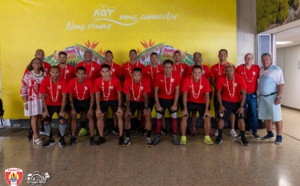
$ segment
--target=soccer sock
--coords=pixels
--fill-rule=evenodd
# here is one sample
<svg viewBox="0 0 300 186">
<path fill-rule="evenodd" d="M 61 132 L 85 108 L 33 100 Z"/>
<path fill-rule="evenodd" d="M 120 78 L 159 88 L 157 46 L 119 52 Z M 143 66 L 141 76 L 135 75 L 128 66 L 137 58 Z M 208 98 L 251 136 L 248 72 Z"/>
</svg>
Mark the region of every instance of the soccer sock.
<svg viewBox="0 0 300 186">
<path fill-rule="evenodd" d="M 161 133 L 162 123 L 162 119 L 156 119 L 156 134 L 160 134 Z"/>
<path fill-rule="evenodd" d="M 150 139 L 151 134 L 151 130 L 147 130 L 147 135 L 146 133 L 148 139 L 149 137 Z"/>
<path fill-rule="evenodd" d="M 130 130 L 129 129 L 125 129 L 126 137 L 130 138 Z"/>
<path fill-rule="evenodd" d="M 219 136 L 218 134 L 218 136 L 222 137 L 222 129 L 218 129 Z"/>
<path fill-rule="evenodd" d="M 51 130 L 51 126 L 49 123 L 48 125 L 44 125 L 44 128 L 46 133 L 49 138 L 50 136 Z"/>
<path fill-rule="evenodd" d="M 177 134 L 178 127 L 178 123 L 176 118 L 172 118 L 171 121 L 172 124 L 172 128 L 173 134 Z"/>
<path fill-rule="evenodd" d="M 245 138 L 245 131 L 240 131 L 240 134 L 242 138 Z"/>
<path fill-rule="evenodd" d="M 64 124 L 59 124 L 59 128 L 60 134 L 62 137 L 65 135 L 66 125 Z"/>
<path fill-rule="evenodd" d="M 81 128 L 86 128 L 86 122 L 81 122 Z"/>
</svg>

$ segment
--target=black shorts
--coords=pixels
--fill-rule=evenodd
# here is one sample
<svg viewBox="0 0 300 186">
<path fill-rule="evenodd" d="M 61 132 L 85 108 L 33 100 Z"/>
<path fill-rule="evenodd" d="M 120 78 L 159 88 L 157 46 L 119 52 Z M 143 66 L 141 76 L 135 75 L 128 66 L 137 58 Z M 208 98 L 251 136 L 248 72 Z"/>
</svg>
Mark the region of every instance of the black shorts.
<svg viewBox="0 0 300 186">
<path fill-rule="evenodd" d="M 236 117 L 237 119 L 241 119 L 245 118 L 241 115 L 239 115 L 236 113 L 240 106 L 240 102 L 230 102 L 222 100 L 222 103 L 226 110 L 224 113 L 223 117 L 219 117 L 221 116 L 219 114 L 218 117 L 219 119 L 223 119 L 224 121 L 228 121 L 230 119 L 230 115 L 233 113 Z"/>
<path fill-rule="evenodd" d="M 73 103 L 76 113 L 78 114 L 83 111 L 83 112 L 87 113 L 90 107 L 90 99 L 83 100 L 81 101 L 82 100 L 73 99 Z"/>
<path fill-rule="evenodd" d="M 114 113 L 117 112 L 118 108 L 118 100 L 111 100 L 109 101 L 101 101 L 100 104 L 100 109 L 102 113 L 106 113 L 108 109 L 109 105 Z"/>
<path fill-rule="evenodd" d="M 130 101 L 130 111 L 132 114 L 133 116 L 134 114 L 137 109 L 143 111 L 145 107 L 144 106 L 144 102 L 140 102 Z"/>
<path fill-rule="evenodd" d="M 179 95 L 178 102 L 178 104 L 181 110 L 183 110 L 183 95 Z"/>
<path fill-rule="evenodd" d="M 148 107 L 152 110 L 155 104 L 155 100 L 154 97 L 149 97 L 148 106 Z"/>
<path fill-rule="evenodd" d="M 165 99 L 159 98 L 159 100 L 160 106 L 164 109 L 161 111 L 157 111 L 157 110 L 155 111 L 163 115 L 165 114 L 165 110 L 168 109 L 170 113 L 170 114 L 174 113 L 178 111 L 178 109 L 173 111 L 172 111 L 169 109 L 173 106 L 174 100 L 175 99 Z"/>
<path fill-rule="evenodd" d="M 61 106 L 51 106 L 47 105 L 48 112 L 50 116 L 51 117 L 48 117 L 44 118 L 44 121 L 48 121 L 50 123 L 52 120 L 53 114 L 56 113 L 58 117 L 61 110 Z"/>
<path fill-rule="evenodd" d="M 197 111 L 199 112 L 199 116 L 201 117 L 204 116 L 205 108 L 205 104 L 203 104 L 191 102 L 188 101 L 187 104 L 187 111 L 189 116 L 192 111 Z"/>
</svg>

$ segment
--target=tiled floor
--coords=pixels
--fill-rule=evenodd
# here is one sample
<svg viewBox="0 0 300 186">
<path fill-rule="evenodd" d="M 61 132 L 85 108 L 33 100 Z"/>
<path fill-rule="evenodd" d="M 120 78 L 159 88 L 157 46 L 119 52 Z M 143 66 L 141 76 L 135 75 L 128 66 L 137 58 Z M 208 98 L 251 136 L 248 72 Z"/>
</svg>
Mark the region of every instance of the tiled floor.
<svg viewBox="0 0 300 186">
<path fill-rule="evenodd" d="M 239 140 L 231 138 L 227 129 L 225 132 L 223 144 L 209 146 L 203 143 L 203 133 L 195 137 L 188 136 L 188 142 L 186 146 L 174 146 L 171 142 L 171 136 L 164 136 L 161 143 L 151 148 L 146 147 L 145 138 L 140 136 L 134 136 L 132 144 L 128 147 L 117 146 L 118 138 L 111 135 L 107 137 L 107 142 L 100 146 L 89 146 L 88 137 L 78 138 L 78 145 L 61 149 L 57 144 L 54 148 L 41 149 L 33 148 L 31 142 L 26 140 L 26 131 L 22 130 L 18 131 L 20 135 L 13 135 L 9 137 L 0 137 L 0 185 L 5 185 L 4 170 L 8 168 L 15 167 L 22 169 L 24 174 L 21 185 L 27 185 L 26 180 L 28 174 L 38 170 L 41 174 L 48 171 L 51 177 L 45 185 L 142 185 L 243 185 L 256 185 L 271 186 L 282 185 L 286 186 L 299 185 L 300 181 L 300 112 L 283 109 L 284 129 L 283 139 L 284 143 L 280 146 L 274 144 L 274 139 L 266 141 L 257 141 L 249 135 L 250 146 L 246 147 L 240 145 Z M 266 130 L 260 130 L 258 135 L 263 136 Z"/>
</svg>

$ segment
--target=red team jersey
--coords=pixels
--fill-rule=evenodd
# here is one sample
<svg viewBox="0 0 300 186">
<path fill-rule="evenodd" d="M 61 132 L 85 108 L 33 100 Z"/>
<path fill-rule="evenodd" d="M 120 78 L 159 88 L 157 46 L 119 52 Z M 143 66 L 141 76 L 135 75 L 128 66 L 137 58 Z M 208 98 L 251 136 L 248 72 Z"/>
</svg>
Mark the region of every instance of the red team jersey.
<svg viewBox="0 0 300 186">
<path fill-rule="evenodd" d="M 229 65 L 229 62 L 226 62 L 226 63 L 222 65 L 219 63 L 216 64 L 211 67 L 210 76 L 215 78 L 215 82 L 218 78 L 219 77 L 225 74 L 225 68 L 228 63 Z"/>
<path fill-rule="evenodd" d="M 60 64 L 56 65 L 59 67 L 60 71 L 60 77 L 64 79 L 68 82 L 71 79 L 75 77 L 75 71 L 74 67 L 68 64 L 67 63 L 65 68 L 61 68 Z"/>
<path fill-rule="evenodd" d="M 208 66 L 202 64 L 201 67 L 202 65 L 202 71 L 203 75 L 202 76 L 206 77 L 208 80 L 210 77 L 210 70 Z M 193 68 L 195 65 L 193 65 L 189 67 L 187 71 L 186 77 L 191 77 L 192 76 L 192 72 Z"/>
<path fill-rule="evenodd" d="M 257 89 L 257 81 L 259 77 L 259 75 L 260 67 L 257 65 L 251 65 L 251 67 L 250 69 L 246 68 L 245 64 L 241 64 L 243 65 L 238 66 L 236 70 L 236 72 L 244 77 L 247 87 L 246 91 L 248 92 L 246 93 L 255 93 Z"/>
<path fill-rule="evenodd" d="M 111 76 L 112 76 L 116 77 L 120 79 L 122 77 L 122 73 L 120 65 L 117 64 L 113 62 L 112 61 L 111 65 L 109 65 L 111 69 Z M 101 66 L 104 64 L 107 64 L 105 61 Z M 101 69 L 100 67 L 100 71 L 101 73 Z"/>
<path fill-rule="evenodd" d="M 66 80 L 59 78 L 57 82 L 53 82 L 51 81 L 51 77 L 45 77 L 41 83 L 39 90 L 40 94 L 46 94 L 47 96 L 46 101 L 47 105 L 52 106 L 61 106 L 62 104 L 62 93 L 68 93 L 67 84 Z"/>
<path fill-rule="evenodd" d="M 144 100 L 143 93 L 148 93 L 151 91 L 150 88 L 150 83 L 148 79 L 146 78 L 142 78 L 140 82 L 141 83 L 135 83 L 133 80 L 133 78 L 128 78 L 130 79 L 125 80 L 124 84 L 124 88 L 123 92 L 126 94 L 130 94 L 130 101 L 141 102 L 145 101 Z"/>
<path fill-rule="evenodd" d="M 200 80 L 197 82 L 196 82 L 192 79 L 194 78 L 188 77 L 185 78 L 181 89 L 183 93 L 184 92 L 187 92 L 187 101 L 201 104 L 205 104 L 206 100 L 205 93 L 210 92 L 211 90 L 209 81 L 206 77 L 202 76 Z"/>
<path fill-rule="evenodd" d="M 144 65 L 139 62 L 137 62 L 133 65 L 129 62 L 131 61 L 124 63 L 122 66 L 122 74 L 124 78 L 124 80 L 125 80 L 132 77 L 131 74 L 133 69 L 137 67 L 143 69 L 144 67 Z"/>
<path fill-rule="evenodd" d="M 246 90 L 247 87 L 244 79 L 240 74 L 234 73 L 234 77 L 233 80 L 230 80 L 226 78 L 226 75 L 221 76 L 218 80 L 216 85 L 216 89 L 221 91 L 221 94 L 222 100 L 230 102 L 240 102 L 241 100 L 241 96 L 240 91 L 242 90 Z M 234 84 L 233 82 L 234 80 Z"/>
<path fill-rule="evenodd" d="M 150 83 L 150 87 L 151 91 L 149 95 L 150 97 L 154 97 L 154 89 L 153 87 L 155 79 L 156 74 L 163 72 L 163 67 L 161 65 L 157 65 L 157 68 L 153 68 L 152 65 L 147 65 L 149 66 L 144 67 L 142 71 L 142 77 L 144 77 L 148 79 Z"/>
<path fill-rule="evenodd" d="M 75 74 L 77 69 L 80 66 L 85 67 L 86 71 L 86 78 L 91 79 L 93 81 L 98 77 L 100 77 L 101 73 L 100 74 L 101 69 L 100 71 L 100 66 L 97 62 L 93 61 L 89 64 L 88 64 L 84 61 L 83 61 L 79 63 L 75 66 Z"/>
<path fill-rule="evenodd" d="M 84 79 L 83 83 L 81 84 L 79 83 L 77 78 L 72 78 L 68 83 L 68 93 L 73 95 L 73 99 L 74 98 L 81 101 L 84 100 L 89 99 L 90 97 L 90 93 L 94 93 L 93 83 L 91 79 Z"/>
<path fill-rule="evenodd" d="M 158 87 L 159 88 L 158 92 L 158 96 L 159 98 L 168 99 L 174 99 L 175 97 L 175 88 L 176 86 L 180 86 L 180 78 L 178 73 L 172 72 L 172 76 L 170 77 L 166 77 L 163 72 L 156 75 L 154 83 L 154 87 Z"/>
<path fill-rule="evenodd" d="M 94 92 L 96 93 L 100 93 L 100 101 L 105 101 L 118 100 L 118 92 L 122 92 L 122 86 L 120 81 L 117 77 L 113 77 L 112 75 L 111 80 L 107 81 L 104 81 L 102 77 L 97 78 L 94 83 Z"/>
<path fill-rule="evenodd" d="M 188 65 L 182 62 L 177 65 L 174 61 L 173 71 L 177 73 L 179 73 L 177 74 L 181 77 L 179 78 L 184 78 L 186 75 L 187 71 L 189 67 Z M 181 81 L 183 81 L 182 79 Z"/>
</svg>

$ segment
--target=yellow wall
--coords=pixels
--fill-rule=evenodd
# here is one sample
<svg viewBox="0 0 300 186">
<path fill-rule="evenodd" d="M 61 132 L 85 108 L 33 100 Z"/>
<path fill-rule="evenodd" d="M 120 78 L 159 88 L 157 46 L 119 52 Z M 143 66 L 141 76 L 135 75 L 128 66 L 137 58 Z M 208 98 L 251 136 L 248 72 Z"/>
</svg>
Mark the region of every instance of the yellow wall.
<svg viewBox="0 0 300 186">
<path fill-rule="evenodd" d="M 145 50 L 140 41 L 153 40 L 155 44 L 163 43 L 191 54 L 196 51 L 203 53 L 204 63 L 210 66 L 218 61 L 217 55 L 220 48 L 228 48 L 230 62 L 236 63 L 236 0 L 216 0 L 212 1 L 186 0 L 173 1 L 169 0 L 160 0 L 144 1 L 136 0 L 128 1 L 120 0 L 110 1 L 106 0 L 96 1 L 82 1 L 78 0 L 66 1 L 47 0 L 23 1 L 0 0 L 0 55 L 2 82 L 2 97 L 6 111 L 5 118 L 24 118 L 22 101 L 19 95 L 21 80 L 24 70 L 34 55 L 35 49 L 43 48 L 47 56 L 53 55 L 54 51 L 59 51 L 71 46 L 78 44 L 82 45 L 89 40 L 99 42 L 94 51 L 112 49 L 115 57 L 114 61 L 121 64 L 128 59 L 128 52 L 131 48 Z M 170 19 L 152 20 L 138 19 L 146 15 L 163 15 L 159 17 Z M 85 26 L 83 30 L 77 29 L 71 30 L 67 23 L 72 23 Z M 93 23 L 97 25 L 106 24 L 106 29 L 96 29 L 88 26 Z M 120 20 L 122 16 L 128 15 L 138 20 Z"/>
</svg>

